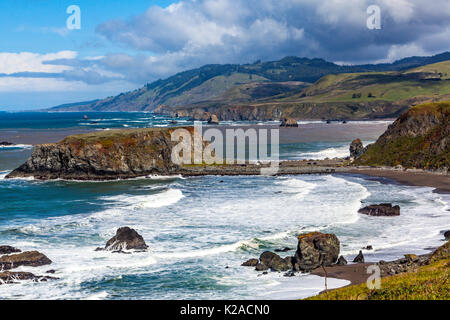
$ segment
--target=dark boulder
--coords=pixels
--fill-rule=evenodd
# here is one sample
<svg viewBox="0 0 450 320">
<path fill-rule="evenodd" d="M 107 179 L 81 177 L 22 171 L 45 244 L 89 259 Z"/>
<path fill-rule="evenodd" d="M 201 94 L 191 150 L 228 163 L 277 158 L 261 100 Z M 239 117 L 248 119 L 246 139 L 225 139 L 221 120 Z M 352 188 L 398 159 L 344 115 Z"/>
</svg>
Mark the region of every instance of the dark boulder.
<svg viewBox="0 0 450 320">
<path fill-rule="evenodd" d="M 371 216 L 399 216 L 400 214 L 400 208 L 398 205 L 394 206 L 391 205 L 393 204 L 387 203 L 389 204 L 371 205 L 363 208 L 358 211 L 359 213 L 364 214 Z"/>
<path fill-rule="evenodd" d="M 241 265 L 242 266 L 253 267 L 257 267 L 255 266 L 259 263 L 258 259 L 250 259 L 248 260 Z"/>
<path fill-rule="evenodd" d="M 55 280 L 59 278 L 53 278 L 55 277 L 45 276 L 37 276 L 32 273 L 26 272 L 13 272 L 5 271 L 0 273 L 0 285 L 3 284 L 8 284 L 17 283 L 17 281 L 24 280 L 32 280 L 36 282 L 52 280 Z"/>
<path fill-rule="evenodd" d="M 6 254 L 17 253 L 21 252 L 21 250 L 10 246 L 4 245 L 6 246 L 0 246 L 0 254 L 2 255 Z"/>
<path fill-rule="evenodd" d="M 135 230 L 128 227 L 122 227 L 117 230 L 116 235 L 107 242 L 105 248 L 107 250 L 113 251 L 132 250 L 132 249 L 137 250 L 144 250 L 148 248 L 142 236 L 138 234 Z"/>
<path fill-rule="evenodd" d="M 36 267 L 50 264 L 53 262 L 43 254 L 37 251 L 29 251 L 25 252 L 11 255 L 5 255 L 0 257 L 0 269 L 7 270 L 21 266 L 29 266 Z"/>
<path fill-rule="evenodd" d="M 0 146 L 11 146 L 15 144 L 5 141 L 1 141 L 0 144 Z"/>
<path fill-rule="evenodd" d="M 217 116 L 215 114 L 211 114 L 208 120 L 208 124 L 212 124 L 217 125 L 219 124 L 219 120 Z"/>
<path fill-rule="evenodd" d="M 350 145 L 350 150 L 349 148 L 350 153 L 350 157 L 354 158 L 355 159 L 359 157 L 363 154 L 364 150 L 364 147 L 362 141 L 359 139 L 357 139 L 353 141 L 352 142 Z"/>
<path fill-rule="evenodd" d="M 341 255 L 336 263 L 336 265 L 347 265 L 347 260 L 342 256 Z"/>
<path fill-rule="evenodd" d="M 256 271 L 265 271 L 269 269 L 270 268 L 266 265 L 261 263 L 258 263 L 255 268 Z"/>
<path fill-rule="evenodd" d="M 291 270 L 292 266 L 291 257 L 283 258 L 276 254 L 268 251 L 267 251 L 262 254 L 261 253 L 260 260 L 259 258 L 261 264 L 265 265 L 273 271 L 284 271 Z"/>
<path fill-rule="evenodd" d="M 294 264 L 294 269 L 298 271 L 309 271 L 321 266 L 330 266 L 335 263 L 339 256 L 340 248 L 340 243 L 337 237 L 333 234 L 325 234 L 318 232 L 311 232 L 313 233 L 304 234 L 299 236 L 297 250 L 293 260 Z"/>
<path fill-rule="evenodd" d="M 364 257 L 362 251 L 359 251 L 359 254 L 354 258 L 353 262 L 356 263 L 364 263 L 365 259 L 364 261 Z"/>
<path fill-rule="evenodd" d="M 370 245 L 369 245 L 364 248 L 362 249 L 369 250 L 373 250 L 373 247 Z"/>
<path fill-rule="evenodd" d="M 444 236 L 446 240 L 450 240 L 450 229 L 448 232 L 447 230 L 444 234 Z"/>
<path fill-rule="evenodd" d="M 297 127 L 299 126 L 296 120 L 291 118 L 284 118 L 281 123 L 280 127 L 287 127 L 285 128 L 293 127 Z"/>
</svg>

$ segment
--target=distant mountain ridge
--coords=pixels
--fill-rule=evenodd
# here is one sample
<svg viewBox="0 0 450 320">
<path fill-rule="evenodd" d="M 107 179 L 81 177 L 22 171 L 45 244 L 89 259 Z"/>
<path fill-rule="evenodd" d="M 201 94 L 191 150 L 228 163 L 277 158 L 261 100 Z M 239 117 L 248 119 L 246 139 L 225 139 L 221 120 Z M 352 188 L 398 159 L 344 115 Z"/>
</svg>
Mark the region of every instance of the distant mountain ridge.
<svg viewBox="0 0 450 320">
<path fill-rule="evenodd" d="M 298 93 L 308 85 L 329 74 L 382 71 L 398 71 L 442 61 L 450 60 L 450 51 L 430 57 L 413 57 L 402 59 L 390 64 L 371 64 L 351 66 L 340 65 L 317 58 L 312 59 L 293 57 L 287 57 L 278 61 L 264 62 L 258 61 L 252 64 L 236 65 L 238 64 L 208 65 L 179 73 L 164 80 L 158 80 L 139 89 L 104 99 L 62 105 L 49 109 L 54 111 L 153 111 L 162 105 L 169 108 L 189 106 L 208 103 L 228 104 L 232 105 L 236 103 L 249 102 L 253 99 L 269 99 L 273 97 Z M 255 85 L 251 88 L 252 94 L 246 95 L 239 87 L 250 83 Z M 227 94 L 226 99 L 222 97 Z"/>
</svg>

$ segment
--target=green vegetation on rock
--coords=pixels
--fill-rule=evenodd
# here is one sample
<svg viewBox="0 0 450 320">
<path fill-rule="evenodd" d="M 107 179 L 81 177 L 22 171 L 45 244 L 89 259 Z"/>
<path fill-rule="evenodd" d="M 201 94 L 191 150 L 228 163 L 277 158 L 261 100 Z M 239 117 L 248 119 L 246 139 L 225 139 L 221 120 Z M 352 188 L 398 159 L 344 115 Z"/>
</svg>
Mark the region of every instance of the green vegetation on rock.
<svg viewBox="0 0 450 320">
<path fill-rule="evenodd" d="M 437 169 L 444 169 L 450 167 L 450 126 L 449 122 L 450 114 L 450 102 L 443 102 L 439 103 L 428 103 L 416 106 L 403 114 L 388 129 L 378 140 L 375 144 L 369 146 L 365 153 L 354 163 L 358 165 L 383 166 L 394 166 L 401 165 L 406 168 Z"/>
</svg>

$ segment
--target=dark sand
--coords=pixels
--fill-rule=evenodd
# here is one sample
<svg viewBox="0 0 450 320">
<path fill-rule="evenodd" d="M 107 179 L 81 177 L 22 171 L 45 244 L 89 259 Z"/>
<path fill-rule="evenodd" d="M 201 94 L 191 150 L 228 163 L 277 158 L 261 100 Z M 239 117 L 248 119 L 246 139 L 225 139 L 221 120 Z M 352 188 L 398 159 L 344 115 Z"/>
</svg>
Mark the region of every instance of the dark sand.
<svg viewBox="0 0 450 320">
<path fill-rule="evenodd" d="M 326 267 L 326 270 L 328 278 L 333 278 L 347 280 L 351 282 L 349 285 L 354 285 L 364 283 L 366 282 L 370 275 L 367 272 L 367 267 L 373 264 L 368 263 L 358 263 L 356 264 L 350 264 L 343 266 L 336 266 Z M 319 268 L 312 271 L 311 274 L 319 276 L 324 277 L 325 275 L 323 268 Z"/>
<path fill-rule="evenodd" d="M 424 172 L 416 172 L 395 170 L 381 169 L 371 169 L 352 169 L 347 172 L 355 174 L 361 174 L 374 177 L 386 178 L 391 179 L 398 182 L 406 185 L 415 186 L 424 186 L 436 188 L 436 192 L 450 193 L 450 175 L 443 175 Z"/>
</svg>

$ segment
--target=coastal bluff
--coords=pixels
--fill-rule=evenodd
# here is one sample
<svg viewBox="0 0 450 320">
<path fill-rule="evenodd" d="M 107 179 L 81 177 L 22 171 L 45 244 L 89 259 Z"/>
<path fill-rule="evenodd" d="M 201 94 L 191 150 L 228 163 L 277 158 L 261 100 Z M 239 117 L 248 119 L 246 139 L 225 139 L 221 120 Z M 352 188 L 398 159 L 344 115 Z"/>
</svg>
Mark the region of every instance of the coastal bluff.
<svg viewBox="0 0 450 320">
<path fill-rule="evenodd" d="M 17 178 L 32 177 L 43 180 L 52 179 L 83 180 L 103 180 L 126 179 L 155 174 L 165 175 L 174 173 L 178 169 L 171 161 L 171 153 L 174 142 L 171 141 L 171 133 L 173 129 L 152 129 L 112 130 L 70 136 L 57 143 L 36 145 L 30 158 L 22 165 L 6 176 L 6 178 Z"/>
<path fill-rule="evenodd" d="M 413 168 L 437 171 L 448 171 L 450 164 L 450 101 L 437 103 L 428 103 L 415 106 L 400 116 L 374 144 L 370 145 L 364 153 L 355 162 L 356 165 L 376 166 L 391 166 L 389 167 L 401 166 L 404 168 Z"/>
</svg>

